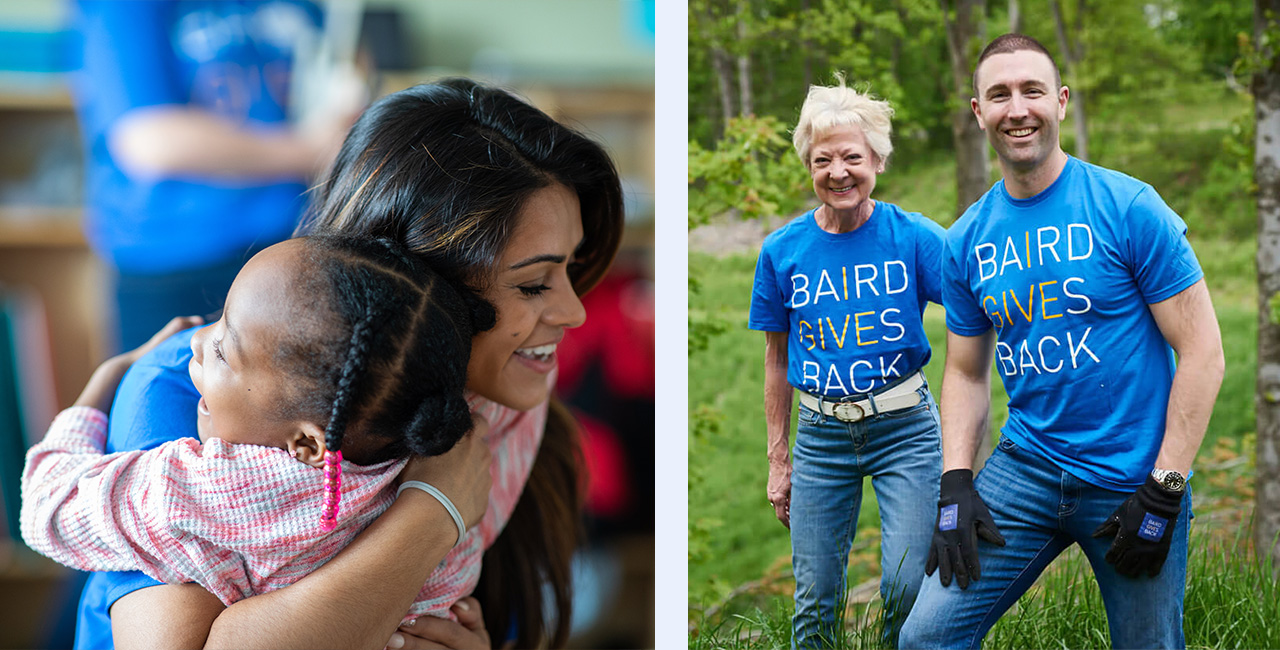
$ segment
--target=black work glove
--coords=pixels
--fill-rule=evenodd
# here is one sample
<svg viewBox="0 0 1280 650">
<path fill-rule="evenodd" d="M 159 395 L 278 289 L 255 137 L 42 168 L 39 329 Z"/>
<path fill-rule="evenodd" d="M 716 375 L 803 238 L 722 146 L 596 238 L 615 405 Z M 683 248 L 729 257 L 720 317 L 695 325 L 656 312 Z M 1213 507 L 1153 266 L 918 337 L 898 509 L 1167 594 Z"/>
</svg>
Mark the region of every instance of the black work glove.
<svg viewBox="0 0 1280 650">
<path fill-rule="evenodd" d="M 926 566 L 926 575 L 932 575 L 935 569 L 940 569 L 939 578 L 943 587 L 950 586 L 953 573 L 960 588 L 965 589 L 971 580 L 980 579 L 980 569 L 977 551 L 977 537 L 1004 547 L 1005 542 L 987 508 L 974 487 L 972 469 L 955 469 L 941 475 L 938 524 L 935 529 Z"/>
<path fill-rule="evenodd" d="M 1160 572 L 1169 551 L 1176 522 L 1180 512 L 1183 493 L 1170 491 L 1161 486 L 1153 477 L 1148 476 L 1144 484 L 1116 509 L 1114 513 L 1092 533 L 1093 538 L 1115 537 L 1105 557 L 1106 561 L 1115 566 L 1117 572 L 1134 579 L 1144 573 L 1153 578 Z"/>
</svg>

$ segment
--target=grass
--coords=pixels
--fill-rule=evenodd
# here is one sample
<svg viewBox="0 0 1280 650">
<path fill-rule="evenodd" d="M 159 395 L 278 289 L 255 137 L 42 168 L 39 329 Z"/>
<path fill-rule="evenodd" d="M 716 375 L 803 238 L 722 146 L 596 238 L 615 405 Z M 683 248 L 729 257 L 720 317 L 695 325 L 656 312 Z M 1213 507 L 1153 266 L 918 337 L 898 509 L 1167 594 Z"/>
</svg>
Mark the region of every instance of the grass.
<svg viewBox="0 0 1280 650">
<path fill-rule="evenodd" d="M 690 256 L 690 274 L 700 279 L 700 291 L 690 296 L 691 321 L 722 320 L 729 327 L 690 359 L 689 395 L 692 408 L 709 407 L 721 414 L 716 427 L 690 440 L 690 535 L 689 582 L 690 616 L 700 631 L 689 639 L 692 647 L 775 647 L 787 645 L 791 589 L 789 532 L 776 521 L 764 498 L 767 474 L 762 403 L 763 369 L 763 334 L 745 329 L 755 255 L 737 255 L 720 258 L 694 254 Z M 1252 241 L 1205 240 L 1193 242 L 1209 282 L 1223 334 L 1228 369 L 1192 481 L 1201 521 L 1213 520 L 1217 529 L 1235 531 L 1246 525 L 1252 501 L 1253 401 L 1256 354 L 1256 297 Z M 1033 594 L 1018 605 L 1024 624 L 1016 615 L 993 630 L 992 647 L 1023 647 L 1018 635 L 1030 634 L 1042 644 L 1048 639 L 1071 639 L 1067 647 L 1105 646 L 1105 621 L 1099 608 L 1092 623 L 1077 616 L 1053 616 L 1059 628 L 1019 631 L 1051 611 L 1086 597 L 1092 581 L 1077 581 L 1088 569 L 1059 561 L 1043 580 L 1045 586 L 1035 592 L 1056 594 L 1038 606 Z M 878 510 L 869 483 L 849 565 L 849 585 L 857 584 L 878 576 Z M 1219 629 L 1216 614 L 1193 618 L 1192 603 L 1233 597 L 1246 607 L 1245 593 L 1223 592 L 1235 578 L 1218 579 L 1201 571 L 1197 584 L 1221 592 L 1196 602 L 1189 587 L 1187 626 L 1204 624 L 1203 638 L 1230 638 Z M 935 390 L 940 384 L 945 328 L 941 309 L 931 305 L 925 316 L 925 329 L 936 352 L 925 373 Z M 994 429 L 1005 420 L 1003 388 L 997 378 L 993 382 Z M 866 645 L 854 638 L 849 647 L 874 647 L 879 632 L 866 634 Z M 1214 566 L 1230 560 L 1245 569 L 1239 555 L 1213 556 Z M 716 645 L 742 636 L 746 645 Z M 874 622 L 874 613 L 863 612 L 854 619 Z M 1199 556 L 1192 566 L 1202 566 L 1210 556 Z M 1046 609 L 1035 616 L 1025 612 L 1036 606 Z M 712 645 L 698 646 L 704 636 Z M 1209 643 L 1204 647 L 1232 647 Z"/>
<path fill-rule="evenodd" d="M 1273 578 L 1272 567 L 1255 562 L 1249 543 L 1247 526 L 1234 529 L 1239 533 L 1233 538 L 1206 531 L 1204 524 L 1193 524 L 1184 609 L 1183 626 L 1188 648 L 1280 648 L 1280 587 Z M 1031 588 L 993 627 L 983 642 L 987 648 L 1090 648 L 1111 646 L 1101 594 L 1082 553 L 1075 546 L 1058 558 Z M 790 601 L 780 598 L 748 612 L 701 621 L 693 626 L 689 641 L 690 649 L 762 650 L 790 645 Z M 833 647 L 853 649 L 882 648 L 879 638 L 882 628 L 877 601 L 847 609 L 843 626 L 845 633 Z"/>
</svg>

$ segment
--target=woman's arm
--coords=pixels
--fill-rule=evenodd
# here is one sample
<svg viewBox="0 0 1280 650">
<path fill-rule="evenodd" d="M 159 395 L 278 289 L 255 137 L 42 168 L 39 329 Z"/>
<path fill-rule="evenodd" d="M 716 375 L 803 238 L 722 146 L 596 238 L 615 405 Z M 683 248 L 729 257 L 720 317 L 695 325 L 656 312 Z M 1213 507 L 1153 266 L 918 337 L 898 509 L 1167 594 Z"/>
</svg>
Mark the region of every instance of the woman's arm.
<svg viewBox="0 0 1280 650">
<path fill-rule="evenodd" d="M 766 350 L 764 395 L 767 436 L 767 455 L 769 467 L 769 475 L 767 487 L 767 498 L 774 508 L 778 520 L 789 528 L 789 512 L 792 468 L 788 444 L 793 390 L 787 382 L 788 353 L 787 348 L 788 332 L 766 332 Z"/>
<path fill-rule="evenodd" d="M 294 585 L 240 601 L 220 612 L 216 599 L 176 594 L 171 586 L 145 588 L 118 600 L 111 609 L 113 634 L 120 649 L 167 647 L 199 647 L 201 638 L 207 648 L 383 648 L 433 570 L 453 547 L 458 532 L 444 506 L 421 490 L 406 490 L 391 507 L 336 557 Z M 414 458 L 401 475 L 402 479 L 428 481 L 450 496 L 470 527 L 480 520 L 487 506 L 489 483 L 489 450 L 483 439 L 488 428 L 482 421 L 448 453 L 434 458 Z M 173 632 L 157 634 L 157 621 L 176 622 Z M 213 619 L 211 630 L 200 622 Z"/>
</svg>

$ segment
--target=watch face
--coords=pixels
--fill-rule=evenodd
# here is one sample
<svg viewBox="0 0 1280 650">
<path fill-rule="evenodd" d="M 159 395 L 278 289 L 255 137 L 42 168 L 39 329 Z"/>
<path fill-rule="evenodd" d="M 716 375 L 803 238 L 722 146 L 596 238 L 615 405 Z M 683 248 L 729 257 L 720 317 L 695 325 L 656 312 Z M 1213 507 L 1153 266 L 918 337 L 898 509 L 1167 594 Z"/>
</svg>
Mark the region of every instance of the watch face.
<svg viewBox="0 0 1280 650">
<path fill-rule="evenodd" d="M 1181 474 L 1175 471 L 1168 471 L 1161 480 L 1162 486 L 1171 491 L 1182 491 L 1185 486 L 1185 479 Z"/>
</svg>

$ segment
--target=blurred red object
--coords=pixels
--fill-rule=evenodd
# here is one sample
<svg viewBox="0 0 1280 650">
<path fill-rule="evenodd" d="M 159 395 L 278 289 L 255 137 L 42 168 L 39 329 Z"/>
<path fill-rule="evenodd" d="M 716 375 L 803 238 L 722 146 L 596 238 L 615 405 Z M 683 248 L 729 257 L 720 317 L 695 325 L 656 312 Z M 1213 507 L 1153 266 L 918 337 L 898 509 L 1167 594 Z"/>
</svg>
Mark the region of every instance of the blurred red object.
<svg viewBox="0 0 1280 650">
<path fill-rule="evenodd" d="M 588 482 L 585 504 L 586 510 L 593 516 L 607 518 L 618 517 L 626 513 L 631 501 L 631 480 L 628 472 L 624 448 L 617 434 L 608 424 L 581 412 L 574 412 L 581 427 L 582 444 Z"/>
<path fill-rule="evenodd" d="M 654 295 L 652 282 L 633 273 L 617 272 L 609 275 L 582 299 L 588 317 L 583 326 L 567 331 L 564 341 L 557 348 L 559 372 L 558 387 L 560 394 L 573 394 L 593 362 L 599 363 L 608 390 L 621 398 L 653 398 L 655 373 L 654 366 L 655 352 Z"/>
</svg>

